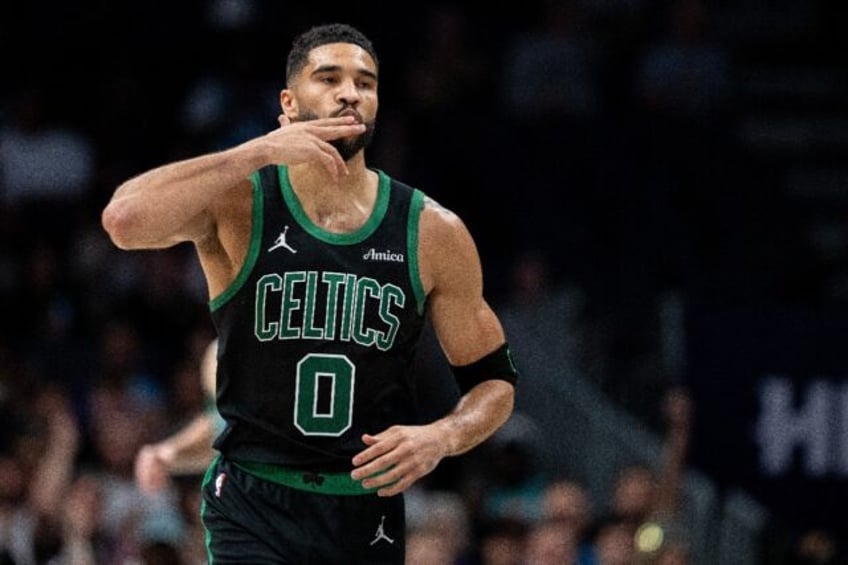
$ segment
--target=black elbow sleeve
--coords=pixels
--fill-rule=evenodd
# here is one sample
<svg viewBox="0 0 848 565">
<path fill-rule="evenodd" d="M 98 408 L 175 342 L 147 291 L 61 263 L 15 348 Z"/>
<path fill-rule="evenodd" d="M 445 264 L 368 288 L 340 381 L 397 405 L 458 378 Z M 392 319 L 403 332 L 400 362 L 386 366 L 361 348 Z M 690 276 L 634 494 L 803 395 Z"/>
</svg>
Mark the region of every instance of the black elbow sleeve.
<svg viewBox="0 0 848 565">
<path fill-rule="evenodd" d="M 467 393 L 471 388 L 484 381 L 493 379 L 506 381 L 514 385 L 517 383 L 519 375 L 514 363 L 508 344 L 506 342 L 492 352 L 469 364 L 459 366 L 451 365 L 451 369 L 462 394 Z"/>
</svg>

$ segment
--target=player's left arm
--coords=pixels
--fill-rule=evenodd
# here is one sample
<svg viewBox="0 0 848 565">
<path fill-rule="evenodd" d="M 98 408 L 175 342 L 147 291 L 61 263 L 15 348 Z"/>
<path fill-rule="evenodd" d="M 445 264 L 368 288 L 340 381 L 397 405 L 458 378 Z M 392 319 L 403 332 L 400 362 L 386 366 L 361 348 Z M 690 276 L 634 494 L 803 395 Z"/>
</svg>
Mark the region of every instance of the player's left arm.
<svg viewBox="0 0 848 565">
<path fill-rule="evenodd" d="M 380 487 L 379 494 L 385 496 L 397 494 L 434 469 L 442 458 L 466 453 L 492 435 L 509 417 L 513 411 L 515 374 L 501 323 L 483 296 L 483 276 L 477 248 L 465 225 L 458 216 L 429 200 L 421 216 L 419 258 L 422 281 L 428 293 L 428 307 L 435 332 L 448 361 L 457 375 L 462 395 L 454 409 L 444 417 L 424 426 L 393 426 L 380 433 L 362 437 L 367 447 L 353 459 L 355 479 L 363 479 L 365 488 Z"/>
</svg>

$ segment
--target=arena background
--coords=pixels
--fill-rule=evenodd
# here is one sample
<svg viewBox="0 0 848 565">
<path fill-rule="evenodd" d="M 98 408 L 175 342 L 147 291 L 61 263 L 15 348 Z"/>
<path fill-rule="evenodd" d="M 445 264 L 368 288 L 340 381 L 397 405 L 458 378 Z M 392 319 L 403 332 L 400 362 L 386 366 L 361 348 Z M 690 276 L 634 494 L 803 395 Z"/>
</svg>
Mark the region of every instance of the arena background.
<svg viewBox="0 0 848 565">
<path fill-rule="evenodd" d="M 170 426 L 181 421 L 177 377 L 198 337 L 210 335 L 204 291 L 190 248 L 128 255 L 111 247 L 99 226 L 99 212 L 120 180 L 162 162 L 228 146 L 274 127 L 287 50 L 294 34 L 317 22 L 348 21 L 372 36 L 381 57 L 381 111 L 370 163 L 422 189 L 462 216 L 478 241 L 486 275 L 486 293 L 515 337 L 517 359 L 526 366 L 518 409 L 544 428 L 544 441 L 534 446 L 544 471 L 580 473 L 600 500 L 619 460 L 614 451 L 587 453 L 574 413 L 599 408 L 574 401 L 580 386 L 599 393 L 600 402 L 644 427 L 647 438 L 663 438 L 663 393 L 679 385 L 689 392 L 695 409 L 687 467 L 710 485 L 715 518 L 701 535 L 704 549 L 720 537 L 726 497 L 742 491 L 753 522 L 745 542 L 752 563 L 793 563 L 794 542 L 811 529 L 824 531 L 845 548 L 848 481 L 848 47 L 838 1 L 534 1 L 505 5 L 337 2 L 307 4 L 253 0 L 164 2 L 84 2 L 15 2 L 0 8 L 0 306 L 0 374 L 4 454 L 31 428 L 30 409 L 39 391 L 59 385 L 73 402 L 83 437 L 82 462 L 98 464 L 87 436 L 86 390 L 106 376 L 102 365 L 106 336 L 119 329 L 133 334 L 148 385 L 168 407 Z M 422 414 L 438 414 L 456 396 L 435 346 L 425 341 L 419 378 Z M 448 484 L 455 466 L 449 462 L 434 479 Z M 703 549 L 701 563 L 719 559 Z"/>
</svg>

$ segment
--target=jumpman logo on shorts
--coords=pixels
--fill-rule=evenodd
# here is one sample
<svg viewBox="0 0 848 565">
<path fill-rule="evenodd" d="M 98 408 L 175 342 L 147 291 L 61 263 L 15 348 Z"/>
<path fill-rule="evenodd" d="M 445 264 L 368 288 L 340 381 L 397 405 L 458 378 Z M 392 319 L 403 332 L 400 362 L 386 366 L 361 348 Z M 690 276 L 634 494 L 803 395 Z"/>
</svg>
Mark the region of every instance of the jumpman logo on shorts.
<svg viewBox="0 0 848 565">
<path fill-rule="evenodd" d="M 297 251 L 289 245 L 286 241 L 286 234 L 290 226 L 286 225 L 284 229 L 280 234 L 272 246 L 267 251 L 270 252 L 282 247 L 286 248 L 288 250 L 292 253 L 297 253 Z"/>
<path fill-rule="evenodd" d="M 381 520 L 376 532 L 376 536 L 370 544 L 372 546 L 382 539 L 387 541 L 391 544 L 393 544 L 394 540 L 385 534 L 384 527 L 385 515 L 382 515 Z"/>
</svg>

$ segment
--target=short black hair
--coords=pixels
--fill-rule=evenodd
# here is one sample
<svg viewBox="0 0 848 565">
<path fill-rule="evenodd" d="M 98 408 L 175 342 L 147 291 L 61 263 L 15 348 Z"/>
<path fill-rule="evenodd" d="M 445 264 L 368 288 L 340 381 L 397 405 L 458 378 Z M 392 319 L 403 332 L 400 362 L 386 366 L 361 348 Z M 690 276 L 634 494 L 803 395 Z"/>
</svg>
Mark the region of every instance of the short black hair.
<svg viewBox="0 0 848 565">
<path fill-rule="evenodd" d="M 377 55 L 370 39 L 363 33 L 351 25 L 343 23 L 330 23 L 315 26 L 302 33 L 295 38 L 288 56 L 286 70 L 286 82 L 290 83 L 293 77 L 301 71 L 306 64 L 309 52 L 316 47 L 332 43 L 349 43 L 357 45 L 369 53 L 375 63 L 379 67 Z"/>
</svg>

